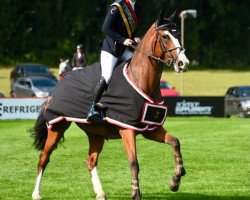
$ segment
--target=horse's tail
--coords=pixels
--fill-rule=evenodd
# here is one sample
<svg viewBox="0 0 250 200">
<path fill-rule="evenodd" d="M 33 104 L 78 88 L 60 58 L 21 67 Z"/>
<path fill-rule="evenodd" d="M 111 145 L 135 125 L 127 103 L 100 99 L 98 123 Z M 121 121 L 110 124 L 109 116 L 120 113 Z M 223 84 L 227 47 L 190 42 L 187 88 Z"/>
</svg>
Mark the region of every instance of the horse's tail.
<svg viewBox="0 0 250 200">
<path fill-rule="evenodd" d="M 29 129 L 28 132 L 29 132 L 31 137 L 33 137 L 34 140 L 33 145 L 37 150 L 43 150 L 47 137 L 47 128 L 46 121 L 44 115 L 44 108 L 47 103 L 47 100 L 42 106 L 36 122 L 33 128 Z"/>
</svg>

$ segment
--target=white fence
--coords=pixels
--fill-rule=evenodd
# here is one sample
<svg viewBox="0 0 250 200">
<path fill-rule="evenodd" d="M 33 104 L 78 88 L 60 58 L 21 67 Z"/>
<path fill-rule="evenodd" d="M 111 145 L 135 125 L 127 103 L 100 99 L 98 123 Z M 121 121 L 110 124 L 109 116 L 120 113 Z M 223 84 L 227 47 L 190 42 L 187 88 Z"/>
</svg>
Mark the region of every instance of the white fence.
<svg viewBox="0 0 250 200">
<path fill-rule="evenodd" d="M 46 99 L 44 98 L 0 98 L 0 120 L 13 119 L 36 119 L 40 111 L 41 106 Z"/>
</svg>

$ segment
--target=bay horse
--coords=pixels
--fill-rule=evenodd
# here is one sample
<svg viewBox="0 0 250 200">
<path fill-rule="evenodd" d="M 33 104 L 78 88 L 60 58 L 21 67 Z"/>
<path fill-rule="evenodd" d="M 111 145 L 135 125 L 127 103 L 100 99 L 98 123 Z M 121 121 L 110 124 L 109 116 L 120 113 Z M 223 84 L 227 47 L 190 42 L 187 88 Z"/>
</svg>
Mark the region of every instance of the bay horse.
<svg viewBox="0 0 250 200">
<path fill-rule="evenodd" d="M 179 140 L 171 135 L 164 129 L 162 124 L 150 128 L 143 131 L 138 131 L 134 129 L 113 124 L 109 121 L 104 121 L 100 123 L 87 123 L 76 122 L 77 126 L 85 132 L 89 140 L 89 151 L 86 161 L 86 165 L 90 174 L 93 187 L 97 199 L 101 200 L 105 200 L 106 196 L 97 172 L 97 166 L 98 158 L 103 148 L 105 139 L 121 138 L 127 155 L 132 179 L 131 184 L 132 188 L 131 197 L 136 200 L 141 200 L 142 197 L 139 185 L 139 166 L 137 158 L 136 141 L 136 135 L 141 134 L 144 138 L 169 145 L 173 148 L 175 167 L 174 174 L 170 180 L 169 187 L 171 191 L 177 191 L 179 188 L 181 177 L 185 175 Z M 136 48 L 133 56 L 128 67 L 128 75 L 132 81 L 136 84 L 139 89 L 154 102 L 162 102 L 162 97 L 160 91 L 160 80 L 164 65 L 173 66 L 176 72 L 180 72 L 185 71 L 189 62 L 182 47 L 176 37 L 177 30 L 174 21 L 175 13 L 168 18 L 165 18 L 161 11 L 158 19 L 148 30 L 139 44 Z M 51 126 L 46 122 L 45 117 L 47 110 L 47 103 L 45 103 L 32 130 L 34 141 L 34 146 L 39 150 L 41 150 L 40 157 L 38 164 L 38 173 L 32 197 L 35 200 L 41 199 L 40 188 L 43 173 L 49 161 L 51 155 L 53 151 L 57 146 L 60 140 L 64 138 L 64 132 L 69 128 L 72 121 L 65 117 L 62 117 Z M 58 82 L 59 86 L 61 81 Z"/>
</svg>

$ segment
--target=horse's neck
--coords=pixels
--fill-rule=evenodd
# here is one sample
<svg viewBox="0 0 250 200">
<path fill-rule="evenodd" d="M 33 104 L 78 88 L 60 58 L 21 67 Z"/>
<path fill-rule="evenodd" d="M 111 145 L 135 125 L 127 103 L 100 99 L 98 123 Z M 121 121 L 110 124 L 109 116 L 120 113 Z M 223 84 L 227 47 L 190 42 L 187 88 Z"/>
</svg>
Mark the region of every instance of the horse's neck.
<svg viewBox="0 0 250 200">
<path fill-rule="evenodd" d="M 146 94 L 156 101 L 160 101 L 162 97 L 161 98 L 160 89 L 160 80 L 162 72 L 162 68 L 161 64 L 160 64 L 154 60 L 150 59 L 147 55 L 141 52 L 137 51 L 136 50 L 130 64 L 130 69 L 131 73 L 130 76 Z M 154 43 L 152 37 L 150 42 L 148 39 L 147 34 L 145 36 L 137 48 L 141 51 L 151 54 L 152 52 L 153 47 Z"/>
</svg>

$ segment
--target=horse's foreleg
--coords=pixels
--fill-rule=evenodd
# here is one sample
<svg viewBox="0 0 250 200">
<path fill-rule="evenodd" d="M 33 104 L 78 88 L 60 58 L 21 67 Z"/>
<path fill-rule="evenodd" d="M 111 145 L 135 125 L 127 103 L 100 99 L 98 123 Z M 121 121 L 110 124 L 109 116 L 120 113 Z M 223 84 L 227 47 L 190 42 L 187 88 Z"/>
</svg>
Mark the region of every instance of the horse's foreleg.
<svg viewBox="0 0 250 200">
<path fill-rule="evenodd" d="M 177 191 L 178 191 L 181 180 L 181 176 L 184 176 L 186 173 L 185 169 L 183 166 L 183 162 L 180 147 L 180 143 L 178 139 L 177 138 L 173 138 L 171 135 L 167 134 L 166 135 L 165 142 L 169 144 L 173 147 L 174 151 L 175 169 L 175 174 L 170 181 L 169 186 L 170 190 L 174 192 Z"/>
<path fill-rule="evenodd" d="M 151 132 L 148 132 L 144 134 L 142 134 L 145 138 L 159 142 L 168 144 L 173 147 L 174 152 L 175 170 L 175 174 L 172 178 L 170 182 L 169 187 L 171 191 L 176 191 L 180 188 L 179 187 L 181 180 L 181 176 L 183 176 L 187 173 L 186 172 L 183 166 L 183 162 L 180 147 L 180 143 L 178 139 L 172 136 L 162 127 L 158 127 L 157 129 Z"/>
<path fill-rule="evenodd" d="M 46 167 L 49 162 L 50 156 L 55 148 L 57 147 L 57 145 L 62 137 L 63 137 L 63 134 L 68 127 L 67 128 L 62 126 L 60 130 L 57 125 L 57 128 L 52 130 L 48 129 L 47 130 L 47 137 L 45 145 L 40 155 L 40 159 L 38 163 L 38 175 L 36 181 L 35 188 L 32 194 L 32 196 L 33 200 L 41 200 L 40 189 L 42 178 L 43 173 Z"/>
<path fill-rule="evenodd" d="M 141 200 L 141 195 L 139 185 L 139 180 L 138 176 L 139 172 L 139 165 L 137 160 L 136 143 L 136 134 L 135 132 L 131 130 L 121 129 L 119 132 L 122 138 L 124 146 L 128 159 L 129 162 L 132 179 L 132 194 L 131 192 L 132 199 L 139 200 Z"/>
<path fill-rule="evenodd" d="M 91 176 L 92 183 L 93 185 L 94 191 L 96 194 L 96 199 L 101 200 L 105 200 L 106 198 L 105 192 L 103 190 L 102 185 L 99 178 L 97 171 L 97 167 L 98 159 L 99 155 L 102 150 L 104 142 L 104 138 L 102 136 L 87 134 L 89 139 L 89 151 L 88 156 L 86 160 L 86 164 Z"/>
</svg>

